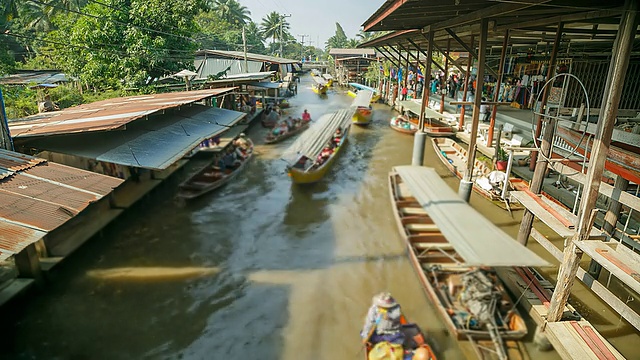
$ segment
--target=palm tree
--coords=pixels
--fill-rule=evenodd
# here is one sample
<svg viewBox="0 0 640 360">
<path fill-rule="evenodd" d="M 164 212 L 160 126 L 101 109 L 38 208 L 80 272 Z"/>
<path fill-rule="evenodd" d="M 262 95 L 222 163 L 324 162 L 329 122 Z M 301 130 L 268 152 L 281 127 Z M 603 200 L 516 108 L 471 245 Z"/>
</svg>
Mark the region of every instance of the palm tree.
<svg viewBox="0 0 640 360">
<path fill-rule="evenodd" d="M 359 43 L 363 43 L 369 40 L 370 40 L 374 37 L 374 33 L 372 32 L 366 32 L 362 30 L 360 30 L 358 34 L 356 35 L 357 39 L 358 37 Z"/>
<path fill-rule="evenodd" d="M 246 24 L 251 21 L 250 15 L 251 13 L 248 8 L 242 5 L 236 0 L 214 0 L 212 4 L 210 5 L 213 11 L 217 13 L 221 18 L 225 20 L 231 24 L 239 27 Z"/>
<path fill-rule="evenodd" d="M 272 42 L 276 42 L 276 39 L 280 37 L 281 25 L 282 27 L 283 34 L 288 32 L 290 25 L 279 13 L 274 11 L 270 13 L 262 19 L 261 28 L 262 36 L 265 38 L 272 38 Z"/>
</svg>

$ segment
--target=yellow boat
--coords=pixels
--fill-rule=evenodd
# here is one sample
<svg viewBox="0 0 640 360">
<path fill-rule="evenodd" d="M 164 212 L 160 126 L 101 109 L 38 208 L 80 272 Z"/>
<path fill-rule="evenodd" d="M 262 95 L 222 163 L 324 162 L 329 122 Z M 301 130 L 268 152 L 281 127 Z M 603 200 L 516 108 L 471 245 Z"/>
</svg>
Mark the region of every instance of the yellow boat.
<svg viewBox="0 0 640 360">
<path fill-rule="evenodd" d="M 329 74 L 323 74 L 322 76 L 327 82 L 327 86 L 331 87 L 333 84 L 333 77 Z"/>
<path fill-rule="evenodd" d="M 326 93 L 328 89 L 328 85 L 325 85 L 315 84 L 313 85 L 312 86 L 312 91 L 317 94 L 326 94 Z"/>
<path fill-rule="evenodd" d="M 362 90 L 368 90 L 372 92 L 373 94 L 370 100 L 371 104 L 372 103 L 378 102 L 381 97 L 380 93 L 376 89 L 357 83 L 349 83 L 350 88 L 352 89 L 348 90 L 347 95 L 355 98 L 356 97 L 358 92 Z"/>
<path fill-rule="evenodd" d="M 350 122 L 353 112 L 349 109 L 345 109 L 332 114 L 324 115 L 307 131 L 303 133 L 282 157 L 292 165 L 287 166 L 287 172 L 293 183 L 300 184 L 310 184 L 320 181 L 326 174 L 334 163 L 346 144 L 351 124 Z M 323 162 L 319 166 L 314 163 L 317 158 L 324 149 L 326 144 L 335 139 L 335 133 L 337 129 L 342 129 L 342 136 L 330 156 Z"/>
<path fill-rule="evenodd" d="M 372 91 L 363 89 L 364 90 L 359 90 L 354 100 L 351 105 L 351 108 L 355 110 L 352 120 L 353 123 L 359 125 L 367 125 L 371 122 L 372 112 L 372 108 L 370 104 L 373 93 Z"/>
</svg>

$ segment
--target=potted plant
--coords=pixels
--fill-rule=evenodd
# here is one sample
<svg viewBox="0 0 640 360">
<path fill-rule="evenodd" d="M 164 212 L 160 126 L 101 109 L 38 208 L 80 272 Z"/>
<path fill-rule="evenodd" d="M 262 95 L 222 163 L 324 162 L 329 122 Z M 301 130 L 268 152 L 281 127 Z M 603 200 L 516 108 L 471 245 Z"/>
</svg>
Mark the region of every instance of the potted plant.
<svg viewBox="0 0 640 360">
<path fill-rule="evenodd" d="M 504 171 L 507 169 L 508 153 L 501 148 L 497 151 L 496 158 L 496 164 L 495 168 L 500 171 Z"/>
</svg>

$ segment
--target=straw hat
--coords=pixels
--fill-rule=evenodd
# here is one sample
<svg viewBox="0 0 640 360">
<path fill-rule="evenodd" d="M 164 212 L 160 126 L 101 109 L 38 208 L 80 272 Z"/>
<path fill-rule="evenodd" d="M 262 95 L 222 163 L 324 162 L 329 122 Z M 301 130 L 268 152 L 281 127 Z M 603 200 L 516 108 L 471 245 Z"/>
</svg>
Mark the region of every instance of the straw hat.
<svg viewBox="0 0 640 360">
<path fill-rule="evenodd" d="M 376 306 L 384 308 L 391 308 L 397 305 L 397 303 L 390 293 L 386 292 L 383 292 L 373 297 L 373 301 Z"/>
<path fill-rule="evenodd" d="M 243 138 L 246 137 L 245 133 L 241 133 L 239 136 Z"/>
</svg>

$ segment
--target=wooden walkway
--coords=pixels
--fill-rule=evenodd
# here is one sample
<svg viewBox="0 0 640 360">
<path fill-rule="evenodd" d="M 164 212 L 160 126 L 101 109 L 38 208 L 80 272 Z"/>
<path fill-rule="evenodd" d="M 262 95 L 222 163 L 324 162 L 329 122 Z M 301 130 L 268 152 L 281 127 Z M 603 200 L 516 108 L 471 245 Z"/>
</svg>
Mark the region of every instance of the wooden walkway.
<svg viewBox="0 0 640 360">
<path fill-rule="evenodd" d="M 589 322 L 583 321 L 567 321 L 563 322 L 547 323 L 545 331 L 550 341 L 563 359 L 596 360 L 609 360 L 626 359 L 622 355 L 597 332 Z"/>
</svg>

